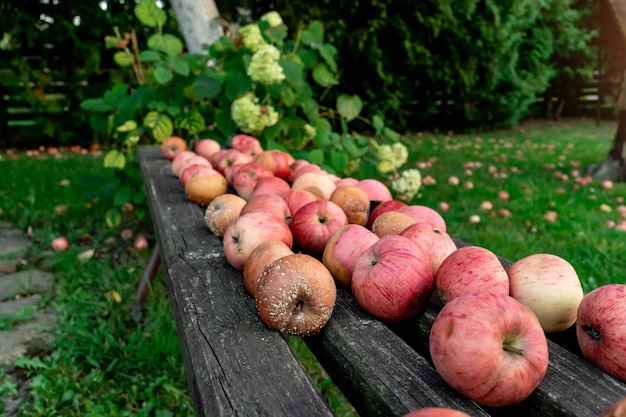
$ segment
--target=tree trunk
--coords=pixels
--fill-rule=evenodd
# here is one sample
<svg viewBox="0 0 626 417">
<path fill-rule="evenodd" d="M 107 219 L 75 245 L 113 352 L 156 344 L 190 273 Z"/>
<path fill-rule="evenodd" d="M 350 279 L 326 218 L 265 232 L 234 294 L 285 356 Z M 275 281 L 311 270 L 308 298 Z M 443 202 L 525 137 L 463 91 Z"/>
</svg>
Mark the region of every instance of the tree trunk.
<svg viewBox="0 0 626 417">
<path fill-rule="evenodd" d="M 620 110 L 619 117 L 618 128 L 611 148 L 607 156 L 599 165 L 590 167 L 590 174 L 595 178 L 600 180 L 604 179 L 608 179 L 616 181 L 626 181 L 626 110 Z"/>
<path fill-rule="evenodd" d="M 221 20 L 217 6 L 214 0 L 170 0 L 170 4 L 178 22 L 180 30 L 185 40 L 186 45 L 190 53 L 202 53 L 206 54 L 204 47 L 210 45 L 219 39 L 223 34 L 223 28 L 221 24 Z"/>
</svg>

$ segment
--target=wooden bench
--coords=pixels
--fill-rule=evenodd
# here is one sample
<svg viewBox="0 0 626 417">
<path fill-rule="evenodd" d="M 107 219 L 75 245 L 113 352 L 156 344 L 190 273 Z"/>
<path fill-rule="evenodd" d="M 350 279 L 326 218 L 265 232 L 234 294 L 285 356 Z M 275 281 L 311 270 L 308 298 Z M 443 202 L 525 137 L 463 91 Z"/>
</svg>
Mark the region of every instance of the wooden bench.
<svg viewBox="0 0 626 417">
<path fill-rule="evenodd" d="M 241 274 L 229 265 L 223 253 L 221 241 L 210 232 L 205 223 L 203 210 L 186 199 L 181 183 L 171 172 L 171 162 L 162 157 L 156 145 L 138 148 L 138 158 L 151 212 L 166 284 L 170 299 L 195 412 L 199 416 L 333 416 L 332 412 L 282 335 L 266 326 L 259 318 L 254 301 L 244 288 Z M 614 402 L 626 396 L 626 385 L 605 373 L 581 358 L 572 330 L 553 336 L 549 339 L 550 364 L 544 380 L 530 397 L 517 405 L 498 408 L 481 407 L 457 393 L 444 382 L 429 361 L 427 344 L 430 327 L 441 306 L 433 299 L 425 314 L 402 323 L 388 325 L 371 316 L 358 306 L 349 292 L 339 287 L 336 306 L 330 321 L 320 333 L 303 339 L 339 388 L 361 416 L 401 416 L 413 410 L 429 406 L 454 407 L 474 416 L 564 416 L 597 417 Z"/>
</svg>

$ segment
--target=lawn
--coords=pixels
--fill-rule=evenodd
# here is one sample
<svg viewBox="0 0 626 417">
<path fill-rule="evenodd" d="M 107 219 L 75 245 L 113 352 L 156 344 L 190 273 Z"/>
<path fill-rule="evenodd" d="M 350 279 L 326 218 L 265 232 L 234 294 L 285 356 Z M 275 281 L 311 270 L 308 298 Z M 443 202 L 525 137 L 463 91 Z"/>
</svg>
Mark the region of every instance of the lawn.
<svg viewBox="0 0 626 417">
<path fill-rule="evenodd" d="M 3 152 L 0 164 L 4 184 L 0 189 L 0 220 L 11 222 L 34 240 L 30 266 L 54 271 L 57 291 L 42 301 L 53 305 L 60 312 L 53 354 L 21 364 L 22 372 L 33 377 L 31 398 L 22 416 L 126 416 L 178 416 L 193 415 L 169 304 L 163 284 L 158 278 L 146 303 L 145 320 L 138 324 L 133 320 L 131 308 L 137 285 L 151 253 L 133 248 L 131 240 L 120 237 L 124 229 L 146 236 L 153 246 L 154 238 L 144 206 L 138 171 L 122 179 L 102 166 L 102 155 L 64 152 L 59 158 L 42 153 L 39 157 L 19 151 L 15 156 Z M 532 253 L 549 252 L 565 258 L 575 267 L 586 290 L 611 282 L 624 282 L 626 233 L 606 223 L 623 221 L 625 183 L 605 189 L 598 181 L 585 181 L 584 168 L 605 158 L 617 126 L 614 122 L 573 121 L 527 122 L 511 130 L 474 134 L 410 134 L 403 139 L 410 148 L 411 165 L 417 164 L 426 180 L 414 202 L 439 209 L 446 220 L 450 234 L 513 260 Z M 295 337 L 291 342 L 339 416 L 355 415 L 303 344 Z M 127 187 L 135 203 L 134 212 L 123 216 L 120 226 L 109 228 L 104 213 L 115 204 L 119 189 Z M 71 247 L 64 253 L 49 250 L 53 237 L 67 235 Z M 11 389 L 8 379 L 0 383 L 0 394 Z"/>
</svg>

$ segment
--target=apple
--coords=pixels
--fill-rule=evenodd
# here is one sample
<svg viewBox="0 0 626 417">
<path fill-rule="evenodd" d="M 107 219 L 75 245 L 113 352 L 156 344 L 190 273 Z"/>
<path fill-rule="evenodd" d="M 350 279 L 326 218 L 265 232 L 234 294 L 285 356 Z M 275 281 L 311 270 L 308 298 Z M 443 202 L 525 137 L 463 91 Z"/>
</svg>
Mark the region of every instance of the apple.
<svg viewBox="0 0 626 417">
<path fill-rule="evenodd" d="M 578 343 L 585 358 L 600 369 L 626 383 L 626 284 L 606 284 L 596 288 L 585 295 L 578 307 L 576 323 L 576 332 Z"/>
<path fill-rule="evenodd" d="M 262 321 L 272 328 L 284 334 L 303 336 L 308 336 L 317 333 L 326 325 L 332 314 L 336 301 L 337 291 L 332 275 L 320 261 L 307 254 L 296 253 L 279 258 L 266 266 L 258 281 L 255 296 L 255 303 Z"/>
<path fill-rule="evenodd" d="M 214 153 L 209 161 L 210 161 L 214 168 L 224 175 L 225 168 L 229 166 L 246 163 L 252 161 L 252 157 L 244 154 L 235 149 L 229 148 L 231 149 L 223 149 Z"/>
<path fill-rule="evenodd" d="M 343 210 L 336 204 L 328 200 L 316 200 L 305 205 L 298 210 L 292 215 L 292 219 L 290 227 L 293 234 L 294 241 L 301 250 L 314 254 L 321 254 L 327 242 L 335 231 L 347 224 L 347 217 Z"/>
<path fill-rule="evenodd" d="M 507 271 L 510 283 L 510 295 L 532 310 L 537 316 L 545 332 L 550 333 L 564 331 L 573 325 L 576 320 L 577 311 L 584 294 L 581 282 L 573 266 L 566 260 L 556 255 L 544 253 L 535 253 L 518 260 L 511 265 Z"/>
<path fill-rule="evenodd" d="M 69 246 L 69 241 L 64 237 L 58 237 L 54 239 L 53 239 L 51 243 L 51 246 L 53 250 L 58 251 L 66 251 Z"/>
<path fill-rule="evenodd" d="M 262 146 L 259 140 L 255 137 L 249 135 L 243 134 L 237 134 L 231 138 L 231 148 L 251 157 L 252 158 L 263 152 Z"/>
<path fill-rule="evenodd" d="M 399 211 L 406 214 L 407 214 L 414 218 L 418 222 L 423 222 L 428 223 L 435 227 L 439 230 L 443 232 L 447 232 L 447 228 L 445 220 L 437 211 L 429 207 L 421 205 L 410 205 L 403 208 Z"/>
<path fill-rule="evenodd" d="M 347 178 L 341 178 L 335 181 L 335 185 L 337 189 L 341 186 L 346 185 L 356 186 L 356 185 L 359 181 L 358 179 L 350 177 L 345 177 Z"/>
<path fill-rule="evenodd" d="M 264 177 L 273 177 L 274 175 L 266 167 L 259 163 L 253 161 L 243 164 L 237 171 L 232 180 L 232 186 L 241 197 L 248 200 L 258 180 Z"/>
<path fill-rule="evenodd" d="M 252 212 L 265 212 L 276 215 L 284 220 L 289 225 L 291 222 L 291 215 L 287 204 L 283 198 L 276 194 L 257 194 L 257 195 L 249 198 L 240 213 L 241 215 Z"/>
<path fill-rule="evenodd" d="M 436 291 L 441 301 L 445 303 L 464 294 L 475 292 L 495 292 L 505 295 L 509 295 L 509 278 L 497 255 L 485 248 L 478 246 L 465 246 L 455 250 L 446 257 L 440 265 L 435 276 Z"/>
<path fill-rule="evenodd" d="M 149 244 L 147 240 L 144 236 L 140 235 L 138 235 L 135 239 L 133 243 L 133 247 L 138 250 L 144 250 L 149 248 Z"/>
<path fill-rule="evenodd" d="M 222 150 L 220 143 L 216 140 L 206 138 L 208 139 L 201 139 L 197 140 L 194 144 L 194 152 L 199 155 L 209 159 L 218 151 Z"/>
<path fill-rule="evenodd" d="M 185 170 L 189 167 L 193 165 L 200 165 L 208 167 L 213 168 L 212 164 L 205 158 L 195 154 L 193 156 L 183 159 L 179 164 L 177 168 L 178 176 L 180 178 Z"/>
<path fill-rule="evenodd" d="M 184 187 L 189 179 L 198 171 L 201 170 L 210 172 L 217 171 L 213 169 L 210 165 L 198 164 L 194 164 L 184 168 L 184 169 L 180 174 L 180 181 L 183 186 Z"/>
<path fill-rule="evenodd" d="M 268 168 L 275 176 L 285 180 L 290 172 L 290 166 L 293 161 L 293 157 L 286 152 L 274 149 L 275 150 L 266 150 L 255 156 L 254 161 L 262 164 Z"/>
<path fill-rule="evenodd" d="M 201 206 L 206 206 L 215 198 L 227 192 L 227 183 L 225 178 L 218 171 L 208 168 L 199 170 L 185 183 L 185 194 L 189 200 Z"/>
<path fill-rule="evenodd" d="M 369 197 L 365 191 L 355 186 L 345 185 L 335 188 L 330 197 L 330 200 L 342 208 L 348 219 L 348 223 L 353 224 L 366 225 L 369 217 L 370 207 L 370 202 Z"/>
<path fill-rule="evenodd" d="M 259 244 L 251 253 L 248 259 L 244 265 L 243 274 L 243 278 L 244 286 L 249 294 L 253 296 L 255 295 L 258 280 L 266 266 L 270 263 L 284 256 L 294 253 L 284 242 L 277 240 L 270 240 Z"/>
<path fill-rule="evenodd" d="M 188 149 L 187 142 L 183 138 L 176 136 L 169 136 L 163 140 L 160 147 L 162 155 L 169 160 L 173 160 L 179 153 Z"/>
<path fill-rule="evenodd" d="M 334 232 L 326 243 L 322 256 L 322 261 L 339 284 L 345 287 L 350 287 L 352 278 L 352 274 L 356 260 L 363 251 L 368 248 L 379 239 L 373 232 L 363 226 L 356 224 L 347 224 Z"/>
<path fill-rule="evenodd" d="M 370 201 L 374 201 L 379 202 L 391 200 L 393 199 L 392 195 L 390 191 L 386 185 L 380 181 L 375 179 L 364 179 L 357 182 L 356 186 L 363 189 L 369 195 Z"/>
<path fill-rule="evenodd" d="M 399 211 L 408 205 L 404 201 L 398 200 L 392 199 L 394 200 L 389 200 L 381 202 L 372 209 L 368 221 L 367 227 L 371 229 L 373 223 L 378 216 L 388 211 Z"/>
<path fill-rule="evenodd" d="M 626 417 L 626 396 L 616 402 L 604 411 L 600 417 Z"/>
<path fill-rule="evenodd" d="M 278 240 L 284 242 L 290 249 L 293 244 L 293 237 L 288 225 L 280 217 L 264 212 L 253 212 L 242 215 L 229 225 L 224 232 L 223 241 L 223 248 L 226 259 L 237 270 L 242 271 L 248 258 L 253 250 L 262 242 L 270 240 Z"/>
<path fill-rule="evenodd" d="M 433 364 L 441 376 L 450 386 L 469 399 L 485 406 L 503 406 L 519 403 L 530 395 L 544 378 L 548 365 L 548 345 L 546 337 L 536 316 L 532 311 L 510 296 L 492 292 L 479 292 L 462 295 L 447 302 L 434 320 L 429 337 L 429 349 Z"/>
<path fill-rule="evenodd" d="M 225 231 L 229 224 L 235 221 L 240 215 L 242 209 L 247 202 L 246 200 L 235 194 L 227 193 L 218 196 L 209 203 L 205 211 L 205 222 L 212 233 L 218 237 L 223 237 Z"/>
<path fill-rule="evenodd" d="M 322 192 L 322 199 L 329 200 L 332 193 L 336 188 L 334 179 L 327 173 L 323 172 L 306 172 L 296 178 L 294 182 L 292 183 L 291 188 L 295 190 L 302 189 L 309 189 L 313 187 L 317 188 Z"/>
<path fill-rule="evenodd" d="M 292 215 L 296 213 L 300 208 L 308 203 L 319 200 L 318 196 L 307 190 L 295 190 L 291 189 L 283 195 L 283 198 L 286 202 Z"/>
<path fill-rule="evenodd" d="M 470 415 L 464 412 L 457 410 L 448 408 L 438 407 L 429 407 L 416 410 L 404 415 L 403 417 L 470 417 Z"/>
<path fill-rule="evenodd" d="M 457 250 L 457 246 L 448 234 L 427 223 L 422 223 L 418 222 L 407 227 L 399 234 L 409 238 L 418 244 L 427 255 L 431 262 L 433 269 L 433 273 L 436 274 L 442 262 L 453 252 Z"/>
<path fill-rule="evenodd" d="M 425 254 L 416 243 L 405 237 L 397 235 L 387 235 L 377 241 L 359 255 L 354 265 L 352 275 L 351 288 L 355 299 L 360 306 L 374 316 L 385 321 L 395 322 L 407 319 L 415 316 L 423 311 L 434 290 L 434 279 L 430 262 Z"/>
<path fill-rule="evenodd" d="M 176 177 L 180 177 L 181 168 L 182 164 L 185 160 L 197 155 L 193 152 L 188 150 L 186 150 L 181 152 L 172 160 L 171 169 L 172 167 L 172 172 Z"/>
<path fill-rule="evenodd" d="M 254 187 L 250 196 L 251 197 L 258 194 L 274 194 L 283 196 L 283 195 L 291 190 L 289 183 L 285 180 L 279 177 L 274 176 L 272 177 L 262 177 L 258 179 Z"/>
<path fill-rule="evenodd" d="M 302 175 L 306 173 L 327 173 L 318 165 L 306 162 L 306 164 L 300 162 L 299 159 L 292 164 L 290 168 L 290 172 L 287 178 L 288 182 L 292 184 Z"/>
<path fill-rule="evenodd" d="M 417 222 L 409 215 L 396 211 L 389 211 L 379 215 L 373 223 L 372 226 L 372 230 L 377 236 L 382 237 L 388 235 L 398 235 L 409 226 Z"/>
</svg>

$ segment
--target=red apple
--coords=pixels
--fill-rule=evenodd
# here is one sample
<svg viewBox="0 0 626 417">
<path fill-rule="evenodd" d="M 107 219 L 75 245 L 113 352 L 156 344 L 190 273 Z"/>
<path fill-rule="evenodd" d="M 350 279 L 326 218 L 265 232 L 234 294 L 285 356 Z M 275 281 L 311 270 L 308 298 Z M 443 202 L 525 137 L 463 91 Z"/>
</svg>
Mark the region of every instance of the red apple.
<svg viewBox="0 0 626 417">
<path fill-rule="evenodd" d="M 266 266 L 258 281 L 255 296 L 256 307 L 262 320 L 270 327 L 282 333 L 300 336 L 307 336 L 319 332 L 327 323 L 331 316 L 335 306 L 337 291 L 332 275 L 320 261 L 309 255 L 298 253 L 282 257 Z"/>
<path fill-rule="evenodd" d="M 248 259 L 244 265 L 243 274 L 243 278 L 244 286 L 250 295 L 255 296 L 258 279 L 267 265 L 276 260 L 288 255 L 293 254 L 292 250 L 284 242 L 276 240 L 270 240 L 259 244 L 251 253 Z"/>
<path fill-rule="evenodd" d="M 266 150 L 255 156 L 254 161 L 262 164 L 268 168 L 275 176 L 285 180 L 290 172 L 290 165 L 293 161 L 293 157 L 287 153 L 279 150 L 273 149 L 275 150 Z"/>
<path fill-rule="evenodd" d="M 455 250 L 447 256 L 438 269 L 435 278 L 435 282 L 438 295 L 442 302 L 445 303 L 464 294 L 475 292 L 495 292 L 505 295 L 509 295 L 509 281 L 507 273 L 497 256 L 491 251 L 485 248 L 477 246 L 466 246 Z"/>
<path fill-rule="evenodd" d="M 291 188 L 295 190 L 309 189 L 315 187 L 321 191 L 323 199 L 329 200 L 332 193 L 336 188 L 334 179 L 327 173 L 323 172 L 306 172 L 296 178 L 292 184 Z"/>
<path fill-rule="evenodd" d="M 69 246 L 69 241 L 64 237 L 58 237 L 54 239 L 53 239 L 51 243 L 51 246 L 53 250 L 58 251 L 66 251 Z"/>
<path fill-rule="evenodd" d="M 584 294 L 581 282 L 573 266 L 566 260 L 556 255 L 543 253 L 536 253 L 527 256 L 513 263 L 507 271 L 510 284 L 510 295 L 532 310 L 537 316 L 545 332 L 548 333 L 564 331 L 573 325 L 576 320 L 577 311 Z"/>
<path fill-rule="evenodd" d="M 251 157 L 252 158 L 263 152 L 262 146 L 259 140 L 255 137 L 249 135 L 243 134 L 236 134 L 231 140 L 231 148 Z"/>
<path fill-rule="evenodd" d="M 449 301 L 437 315 L 430 331 L 429 344 L 430 354 L 435 368 L 446 382 L 464 396 L 482 405 L 489 406 L 502 406 L 519 403 L 530 395 L 540 383 L 545 375 L 548 365 L 548 346 L 546 337 L 534 313 L 522 304 L 510 296 L 492 292 L 477 292 L 463 295 Z"/>
<path fill-rule="evenodd" d="M 286 202 L 292 215 L 296 213 L 300 208 L 308 203 L 315 201 L 320 199 L 316 195 L 311 192 L 307 190 L 295 190 L 291 189 L 283 195 L 283 198 Z"/>
<path fill-rule="evenodd" d="M 213 199 L 227 192 L 227 184 L 225 178 L 218 172 L 212 169 L 207 168 L 198 170 L 185 184 L 185 192 L 188 199 L 193 202 L 201 206 L 207 206 Z"/>
<path fill-rule="evenodd" d="M 193 156 L 183 159 L 180 163 L 177 168 L 178 176 L 180 178 L 185 170 L 189 167 L 193 165 L 200 165 L 208 167 L 213 168 L 212 164 L 205 158 L 195 154 Z"/>
<path fill-rule="evenodd" d="M 165 138 L 161 144 L 161 151 L 163 156 L 168 159 L 172 160 L 181 152 L 188 149 L 187 142 L 183 138 L 176 136 L 172 136 Z"/>
<path fill-rule="evenodd" d="M 616 402 L 603 412 L 600 417 L 626 417 L 626 396 Z"/>
<path fill-rule="evenodd" d="M 341 187 L 339 186 L 347 185 L 356 186 L 356 185 L 359 181 L 358 179 L 350 177 L 345 177 L 347 178 L 341 178 L 335 181 L 335 184 L 336 188 Z"/>
<path fill-rule="evenodd" d="M 184 187 L 189 179 L 198 171 L 201 170 L 207 172 L 218 172 L 209 165 L 201 164 L 194 164 L 185 167 L 183 171 L 181 171 L 180 176 L 180 181 L 183 186 Z"/>
<path fill-rule="evenodd" d="M 328 200 L 316 200 L 301 207 L 296 213 L 292 214 L 291 228 L 293 235 L 294 241 L 301 250 L 314 254 L 321 254 L 327 242 L 335 231 L 347 224 L 347 216 L 339 206 Z"/>
<path fill-rule="evenodd" d="M 288 225 L 280 217 L 264 212 L 253 212 L 241 216 L 229 225 L 226 229 L 223 238 L 223 248 L 227 261 L 237 270 L 242 271 L 252 251 L 262 242 L 272 240 L 278 240 L 284 242 L 290 249 L 293 244 L 293 237 Z"/>
<path fill-rule="evenodd" d="M 417 244 L 405 237 L 397 235 L 389 235 L 381 238 L 364 251 L 356 260 L 352 274 L 351 288 L 355 299 L 359 305 L 374 316 L 386 321 L 395 322 L 407 319 L 421 313 L 425 308 L 434 288 L 434 279 L 430 262 L 427 257 Z"/>
<path fill-rule="evenodd" d="M 220 143 L 213 139 L 199 139 L 194 144 L 194 152 L 199 155 L 209 159 L 218 151 L 222 149 Z"/>
<path fill-rule="evenodd" d="M 258 179 L 254 187 L 250 196 L 251 197 L 258 194 L 274 194 L 282 196 L 291 190 L 289 183 L 285 180 L 278 177 L 274 176 L 272 177 L 263 177 Z"/>
<path fill-rule="evenodd" d="M 293 184 L 297 178 L 306 173 L 312 172 L 315 173 L 327 173 L 321 167 L 315 164 L 308 163 L 303 163 L 298 160 L 293 163 L 290 168 L 290 172 L 287 178 L 289 183 Z"/>
<path fill-rule="evenodd" d="M 363 226 L 356 224 L 348 224 L 335 231 L 326 244 L 322 256 L 322 261 L 339 284 L 345 287 L 350 287 L 354 265 L 358 256 L 379 239 L 373 232 Z"/>
<path fill-rule="evenodd" d="M 400 200 L 389 200 L 381 202 L 372 209 L 368 221 L 367 227 L 371 229 L 373 223 L 378 216 L 388 211 L 399 211 L 405 207 L 407 207 L 406 203 Z"/>
<path fill-rule="evenodd" d="M 252 161 L 252 157 L 251 157 L 240 152 L 235 149 L 223 149 L 213 154 L 210 161 L 214 168 L 223 174 L 228 166 L 246 163 Z"/>
<path fill-rule="evenodd" d="M 140 235 L 135 238 L 135 239 L 133 243 L 133 247 L 138 250 L 144 250 L 149 248 L 149 244 L 147 240 L 144 236 Z"/>
<path fill-rule="evenodd" d="M 182 163 L 187 159 L 197 155 L 193 152 L 188 150 L 187 150 L 180 152 L 172 161 L 172 166 L 171 164 L 172 172 L 178 178 L 180 175 Z"/>
<path fill-rule="evenodd" d="M 409 215 L 415 219 L 417 223 L 418 222 L 428 223 L 435 227 L 439 230 L 443 232 L 447 232 L 447 228 L 446 223 L 443 217 L 435 210 L 429 207 L 421 205 L 410 205 L 400 210 L 401 212 Z"/>
<path fill-rule="evenodd" d="M 607 284 L 596 288 L 587 294 L 579 304 L 576 323 L 576 331 L 577 339 L 584 357 L 590 362 L 607 373 L 626 383 L 626 284 Z"/>
<path fill-rule="evenodd" d="M 242 165 L 235 173 L 232 180 L 232 186 L 240 197 L 248 200 L 258 180 L 264 177 L 272 177 L 274 176 L 266 167 L 259 163 L 255 162 L 249 162 Z"/>
<path fill-rule="evenodd" d="M 453 252 L 457 250 L 457 246 L 449 235 L 445 232 L 443 232 L 429 224 L 425 223 L 414 223 L 403 230 L 400 235 L 408 237 L 418 244 L 427 255 L 430 260 L 433 267 L 433 273 L 436 274 L 442 262 Z"/>
<path fill-rule="evenodd" d="M 210 231 L 215 235 L 219 237 L 223 237 L 225 231 L 229 224 L 235 221 L 240 215 L 242 208 L 248 202 L 236 194 L 226 193 L 216 197 L 210 202 L 205 211 L 205 221 Z"/>
<path fill-rule="evenodd" d="M 344 185 L 334 189 L 330 197 L 330 200 L 340 206 L 346 215 L 350 224 L 358 224 L 364 226 L 366 225 L 369 217 L 370 207 L 370 202 L 369 197 L 365 191 L 355 186 L 348 185 Z"/>
<path fill-rule="evenodd" d="M 366 191 L 371 201 L 375 201 L 380 202 L 394 199 L 390 191 L 386 185 L 380 181 L 375 179 L 363 179 L 358 182 L 356 186 Z"/>
<path fill-rule="evenodd" d="M 461 411 L 453 409 L 448 408 L 436 407 L 429 407 L 416 410 L 404 415 L 403 417 L 470 417 L 470 415 Z"/>
<path fill-rule="evenodd" d="M 289 225 L 291 222 L 291 215 L 287 204 L 283 198 L 276 194 L 257 194 L 257 195 L 250 197 L 245 205 L 242 209 L 240 214 L 242 215 L 247 213 L 256 212 L 264 212 L 276 215 L 284 220 Z"/>
</svg>

